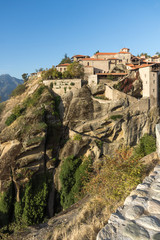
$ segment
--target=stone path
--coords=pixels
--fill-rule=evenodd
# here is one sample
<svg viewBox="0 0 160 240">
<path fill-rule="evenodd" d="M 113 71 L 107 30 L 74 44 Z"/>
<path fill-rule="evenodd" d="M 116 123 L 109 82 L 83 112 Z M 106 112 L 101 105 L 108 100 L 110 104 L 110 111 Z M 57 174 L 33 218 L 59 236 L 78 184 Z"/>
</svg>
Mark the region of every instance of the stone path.
<svg viewBox="0 0 160 240">
<path fill-rule="evenodd" d="M 156 240 L 160 240 L 160 165 L 157 165 L 154 170 L 149 176 L 144 179 L 143 183 L 137 186 L 136 190 L 132 191 L 130 195 L 126 199 L 123 207 L 117 209 L 116 213 L 112 214 L 109 220 L 107 225 L 98 233 L 96 240 L 149 240 L 147 239 Z"/>
</svg>

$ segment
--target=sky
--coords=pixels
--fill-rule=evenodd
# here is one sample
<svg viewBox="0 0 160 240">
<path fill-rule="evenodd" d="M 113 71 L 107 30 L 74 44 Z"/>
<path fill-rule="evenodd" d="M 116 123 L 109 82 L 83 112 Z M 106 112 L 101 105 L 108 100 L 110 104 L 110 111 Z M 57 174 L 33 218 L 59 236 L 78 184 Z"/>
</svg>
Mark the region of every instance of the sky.
<svg viewBox="0 0 160 240">
<path fill-rule="evenodd" d="M 92 56 L 98 49 L 101 52 L 117 52 L 124 47 L 130 48 L 130 52 L 135 55 L 139 54 L 143 52 L 153 55 L 158 51 L 160 53 L 160 0 L 136 0 L 132 1 L 128 0 L 63 0 L 59 1 L 51 0 L 0 0 L 0 74 L 9 74 L 20 79 L 23 73 L 31 73 L 40 68 L 49 68 L 57 65 L 66 54 L 70 57 L 76 54 L 88 55 Z"/>
</svg>

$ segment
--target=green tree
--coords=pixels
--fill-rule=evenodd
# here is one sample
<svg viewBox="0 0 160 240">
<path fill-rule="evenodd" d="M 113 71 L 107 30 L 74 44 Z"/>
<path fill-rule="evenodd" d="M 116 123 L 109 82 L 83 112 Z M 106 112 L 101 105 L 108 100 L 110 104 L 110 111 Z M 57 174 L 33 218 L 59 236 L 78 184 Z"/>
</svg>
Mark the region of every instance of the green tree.
<svg viewBox="0 0 160 240">
<path fill-rule="evenodd" d="M 44 72 L 42 76 L 42 78 L 47 80 L 52 79 L 61 79 L 62 77 L 62 73 L 58 71 L 55 67 L 53 67 L 45 71 Z"/>
<path fill-rule="evenodd" d="M 84 77 L 84 69 L 82 65 L 77 62 L 74 62 L 70 64 L 67 68 L 68 73 L 70 74 L 71 78 L 79 78 L 83 79 Z"/>
<path fill-rule="evenodd" d="M 28 73 L 24 73 L 23 72 L 22 77 L 25 83 L 27 81 L 29 76 L 28 77 Z"/>
<path fill-rule="evenodd" d="M 66 55 L 68 54 L 65 54 L 63 59 L 61 60 L 60 64 L 71 63 L 72 62 L 71 58 Z"/>
<path fill-rule="evenodd" d="M 39 68 L 39 69 L 34 70 L 37 72 L 45 71 L 44 70 L 43 68 Z"/>
<path fill-rule="evenodd" d="M 97 50 L 94 54 L 100 53 L 99 52 L 99 50 Z"/>
</svg>

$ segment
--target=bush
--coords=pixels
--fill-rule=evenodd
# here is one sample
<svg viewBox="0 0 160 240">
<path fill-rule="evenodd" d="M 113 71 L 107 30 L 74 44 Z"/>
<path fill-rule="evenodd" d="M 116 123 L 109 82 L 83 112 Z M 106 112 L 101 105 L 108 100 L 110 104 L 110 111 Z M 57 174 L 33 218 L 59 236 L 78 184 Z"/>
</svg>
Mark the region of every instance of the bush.
<svg viewBox="0 0 160 240">
<path fill-rule="evenodd" d="M 20 105 L 18 105 L 14 107 L 13 112 L 7 119 L 5 123 L 7 126 L 11 125 L 20 115 L 21 117 L 21 115 L 25 110 L 25 108 L 24 107 L 20 107 Z"/>
<path fill-rule="evenodd" d="M 75 136 L 74 134 L 73 140 L 80 141 L 82 140 L 82 136 L 80 134 L 76 134 Z"/>
<path fill-rule="evenodd" d="M 143 165 L 135 158 L 132 155 L 132 151 L 128 148 L 123 148 L 115 152 L 114 157 L 105 157 L 101 163 L 101 165 L 99 164 L 95 165 L 95 170 L 90 176 L 90 181 L 84 185 L 84 192 L 91 194 L 89 195 L 97 196 L 104 200 L 104 201 L 110 205 L 107 206 L 114 206 L 118 202 L 125 198 L 129 194 L 131 190 L 135 188 L 140 181 L 142 180 L 145 169 Z"/>
<path fill-rule="evenodd" d="M 20 85 L 19 85 L 12 91 L 10 95 L 11 97 L 15 96 L 20 95 L 25 92 L 26 88 L 27 87 L 23 84 L 22 84 Z"/>
<path fill-rule="evenodd" d="M 50 88 L 53 88 L 53 82 L 50 83 Z"/>
<path fill-rule="evenodd" d="M 84 179 L 86 180 L 88 175 L 91 160 L 89 159 L 87 159 L 83 161 L 82 160 L 81 158 L 76 159 L 74 156 L 69 156 L 71 157 L 66 158 L 63 163 L 61 167 L 60 175 L 61 189 L 61 204 L 65 210 L 68 207 L 77 201 L 80 196 L 81 188 L 82 188 Z"/>
<path fill-rule="evenodd" d="M 15 114 L 11 114 L 7 119 L 5 122 L 6 125 L 8 126 L 12 124 L 16 119 L 17 118 Z"/>
<path fill-rule="evenodd" d="M 73 82 L 71 82 L 70 85 L 73 86 L 76 84 Z"/>
<path fill-rule="evenodd" d="M 139 157 L 143 157 L 155 151 L 156 151 L 156 141 L 155 137 L 151 136 L 153 135 L 144 134 L 144 135 L 140 140 L 138 145 L 134 148 L 134 152 L 135 156 Z"/>
<path fill-rule="evenodd" d="M 46 88 L 46 87 L 45 85 L 41 85 L 33 94 L 32 97 L 30 97 L 26 98 L 23 104 L 24 108 L 30 107 L 32 106 L 36 106 L 39 102 L 39 100 L 43 92 Z"/>
<path fill-rule="evenodd" d="M 22 220 L 26 225 L 30 225 L 35 224 L 42 222 L 43 219 L 45 215 L 45 211 L 47 203 L 48 190 L 47 185 L 46 178 L 43 174 L 36 176 L 26 185 L 24 196 L 22 200 L 23 209 Z M 19 211 L 21 210 L 17 211 L 20 216 Z"/>
<path fill-rule="evenodd" d="M 122 118 L 124 116 L 120 115 L 112 115 L 111 117 L 110 115 L 110 119 L 117 121 L 115 120 Z"/>
<path fill-rule="evenodd" d="M 13 184 L 11 183 L 7 191 L 2 194 L 0 194 L 0 227 L 10 224 L 8 223 L 11 222 L 10 216 L 12 211 L 13 205 Z"/>
</svg>

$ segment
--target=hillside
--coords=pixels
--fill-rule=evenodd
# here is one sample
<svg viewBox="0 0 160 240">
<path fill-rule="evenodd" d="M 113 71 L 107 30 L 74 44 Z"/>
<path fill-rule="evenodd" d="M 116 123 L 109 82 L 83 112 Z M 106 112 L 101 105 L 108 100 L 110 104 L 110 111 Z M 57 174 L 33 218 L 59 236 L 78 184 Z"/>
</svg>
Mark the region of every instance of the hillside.
<svg viewBox="0 0 160 240">
<path fill-rule="evenodd" d="M 49 223 L 50 228 L 43 229 L 44 235 L 48 234 L 48 239 L 62 239 L 65 234 L 58 231 L 57 238 L 52 233 L 55 225 L 56 218 L 51 219 L 55 214 L 65 210 L 76 202 L 85 196 L 80 192 L 83 186 L 82 177 L 89 177 L 85 175 L 87 171 L 96 171 L 96 166 L 101 166 L 105 163 L 104 159 L 107 154 L 112 156 L 118 147 L 125 145 L 134 146 L 145 133 L 154 134 L 154 127 L 158 120 L 158 113 L 157 108 L 147 109 L 146 100 L 137 100 L 133 103 L 127 99 L 120 99 L 117 101 L 110 101 L 96 98 L 95 95 L 103 92 L 104 86 L 98 87 L 93 89 L 86 85 L 77 90 L 69 92 L 61 96 L 56 95 L 51 89 L 47 87 L 38 79 L 30 79 L 24 85 L 23 91 L 0 105 L 0 197 L 0 227 L 5 226 L 12 223 L 9 231 L 17 230 L 21 227 L 42 223 L 46 217 L 51 218 Z M 86 199 L 85 204 L 79 205 L 84 216 L 79 217 L 79 226 L 85 220 L 89 227 L 89 222 L 94 220 L 95 228 L 92 233 L 94 237 L 89 239 L 93 239 L 106 221 L 108 216 L 108 212 L 101 217 L 101 213 L 105 209 L 104 202 L 90 202 Z M 136 178 L 129 179 L 130 182 L 122 192 L 118 200 L 118 204 L 112 200 L 114 207 L 122 202 L 123 197 L 141 180 L 141 169 L 138 168 L 138 175 L 135 174 Z M 71 213 L 70 219 L 74 220 L 81 212 L 73 210 Z M 117 164 L 112 165 L 112 161 L 107 161 L 107 165 L 106 169 L 114 168 Z M 62 229 L 66 218 L 63 216 L 62 222 Z M 115 179 L 108 170 L 107 175 Z M 135 171 L 138 163 L 133 162 Z M 72 239 L 88 239 L 83 236 L 81 237 Z M 24 239 L 33 239 L 28 236 L 25 235 Z M 23 236 L 18 235 L 18 239 L 23 239 Z M 27 231 L 32 232 L 31 227 Z M 16 239 L 17 235 L 10 239 Z M 70 226 L 67 231 L 70 232 Z M 6 232 L 5 228 L 2 232 Z M 42 234 L 42 239 L 45 239 Z"/>
<path fill-rule="evenodd" d="M 18 84 L 22 84 L 23 82 L 23 80 L 15 78 L 16 77 L 12 77 L 8 74 L 2 74 L 4 75 L 0 75 L 0 94 L 2 101 L 6 101 L 11 93 L 17 86 Z"/>
</svg>

